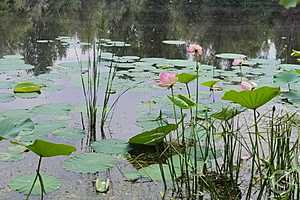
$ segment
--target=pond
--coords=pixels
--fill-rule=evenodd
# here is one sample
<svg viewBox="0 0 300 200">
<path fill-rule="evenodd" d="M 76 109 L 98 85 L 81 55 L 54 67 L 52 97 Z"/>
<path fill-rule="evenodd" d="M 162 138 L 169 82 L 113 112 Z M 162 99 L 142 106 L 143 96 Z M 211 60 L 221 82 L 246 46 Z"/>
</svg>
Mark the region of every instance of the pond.
<svg viewBox="0 0 300 200">
<path fill-rule="evenodd" d="M 44 199 L 150 199 L 171 198 L 171 189 L 164 195 L 164 187 L 159 166 L 176 173 L 169 165 L 178 160 L 181 177 L 175 180 L 173 174 L 167 174 L 168 188 L 186 188 L 175 198 L 190 199 L 200 198 L 202 192 L 197 191 L 197 162 L 201 167 L 201 173 L 207 173 L 204 186 L 200 184 L 199 188 L 204 192 L 205 198 L 227 199 L 227 195 L 219 195 L 224 192 L 237 195 L 231 199 L 249 198 L 252 193 L 260 198 L 259 188 L 268 188 L 267 178 L 280 176 L 279 171 L 290 170 L 291 166 L 277 167 L 274 173 L 262 167 L 273 161 L 271 149 L 271 162 L 262 147 L 274 139 L 269 135 L 259 141 L 251 134 L 273 131 L 273 123 L 284 124 L 278 132 L 285 131 L 290 134 L 285 141 L 272 143 L 270 149 L 288 148 L 297 153 L 298 138 L 293 135 L 299 131 L 298 120 L 300 97 L 300 66 L 292 50 L 300 50 L 300 8 L 286 9 L 273 1 L 172 1 L 144 0 L 108 1 L 104 0 L 70 1 L 65 0 L 59 2 L 17 1 L 0 3 L 0 189 L 0 199 L 25 199 L 33 181 L 40 155 L 42 159 L 41 174 L 44 178 L 46 193 Z M 76 152 L 71 151 L 65 155 L 73 154 L 69 157 L 44 156 L 36 147 L 30 147 L 34 141 L 48 141 L 76 146 Z M 233 94 L 228 90 L 239 90 L 242 82 L 253 83 L 258 89 L 248 91 L 256 100 L 245 103 L 240 93 Z M 168 76 L 176 74 L 175 83 L 162 87 L 162 81 L 168 82 L 170 77 L 162 80 L 162 71 Z M 230 102 L 242 105 L 224 120 L 224 114 L 228 115 Z M 41 199 L 39 185 L 36 185 L 29 199 Z M 237 122 L 230 121 L 233 125 L 224 123 L 240 114 L 244 116 L 237 119 L 243 125 L 234 129 Z M 135 137 L 140 132 L 152 135 L 149 141 Z M 262 184 L 249 190 L 249 177 Z M 224 136 L 224 133 L 244 133 L 246 138 Z M 186 49 L 192 44 L 199 44 L 204 49 L 193 49 L 190 54 Z M 230 187 L 216 191 L 210 188 L 219 187 L 226 182 Z M 279 163 L 293 160 L 292 156 L 278 158 Z M 240 162 L 227 164 L 230 155 Z M 205 147 L 200 156 L 195 143 Z M 235 168 L 241 168 L 241 174 L 234 178 Z M 192 175 L 188 176 L 189 164 L 193 166 Z M 222 139 L 233 142 L 229 146 L 225 146 Z M 157 159 L 157 151 L 162 151 L 165 155 Z M 216 131 L 211 136 L 202 136 L 210 131 Z M 273 197 L 286 191 L 281 188 Z M 202 135 L 200 139 L 192 134 L 196 132 Z M 49 144 L 49 148 L 60 149 L 53 144 Z M 174 148 L 175 152 L 168 150 L 165 145 Z M 194 161 L 187 162 L 189 156 L 193 156 Z M 157 138 L 151 138 L 154 134 L 162 134 Z M 269 102 L 263 109 L 259 107 Z M 173 136 L 166 137 L 171 131 Z M 43 151 L 48 148 L 44 143 Z M 271 109 L 276 105 L 276 112 Z M 173 157 L 178 154 L 184 157 Z M 191 187 L 193 192 L 187 193 Z M 196 56 L 201 50 L 201 56 Z M 221 168 L 217 163 L 223 163 Z M 279 86 L 281 95 L 277 90 Z"/>
</svg>

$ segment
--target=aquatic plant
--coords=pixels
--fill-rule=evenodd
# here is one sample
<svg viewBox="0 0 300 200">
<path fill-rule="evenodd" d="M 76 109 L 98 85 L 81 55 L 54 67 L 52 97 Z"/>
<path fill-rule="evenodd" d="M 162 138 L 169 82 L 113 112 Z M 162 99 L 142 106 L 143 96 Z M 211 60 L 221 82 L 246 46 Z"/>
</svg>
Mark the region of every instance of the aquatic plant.
<svg viewBox="0 0 300 200">
<path fill-rule="evenodd" d="M 83 92 L 85 103 L 86 110 L 88 121 L 88 133 L 87 142 L 89 143 L 93 141 L 96 141 L 96 137 L 97 129 L 96 131 L 97 123 L 97 115 L 98 107 L 97 109 L 98 102 L 97 102 L 100 83 L 100 70 L 98 69 L 97 54 L 98 49 L 96 49 L 96 45 L 94 42 L 93 47 L 93 54 L 92 61 L 90 57 L 89 58 L 88 62 L 87 77 L 87 82 L 85 81 L 84 76 L 83 67 L 78 55 L 76 49 L 75 50 L 77 58 L 78 63 L 80 63 L 80 67 L 81 71 L 80 75 Z M 83 128 L 85 128 L 84 123 L 83 124 Z"/>
<path fill-rule="evenodd" d="M 42 158 L 60 156 L 69 156 L 72 152 L 76 151 L 76 148 L 72 146 L 64 144 L 58 144 L 47 141 L 41 140 L 36 140 L 31 144 L 27 145 L 20 142 L 16 140 L 17 136 L 23 131 L 31 131 L 35 128 L 33 122 L 29 119 L 24 120 L 20 121 L 21 120 L 15 120 L 5 119 L 1 121 L 0 132 L 0 140 L 10 140 L 12 144 L 24 146 L 27 149 L 39 156 L 39 160 L 35 178 L 34 179 L 30 188 L 26 185 L 21 185 L 20 187 L 20 182 L 28 181 L 28 177 L 18 177 L 10 182 L 10 186 L 21 192 L 25 192 L 27 195 L 26 199 L 29 199 L 38 178 L 39 180 L 41 198 L 42 200 L 45 194 L 53 189 L 57 188 L 59 184 L 55 184 L 56 180 L 52 179 L 47 176 L 45 183 L 40 172 L 41 162 L 42 162 Z M 54 183 L 54 187 L 46 185 L 50 179 L 53 185 Z"/>
<path fill-rule="evenodd" d="M 67 156 L 71 154 L 72 152 L 76 151 L 76 148 L 72 146 L 64 144 L 58 144 L 42 140 L 35 140 L 33 144 L 28 145 L 24 145 L 27 149 L 34 153 L 38 155 L 39 157 L 38 165 L 36 171 L 36 175 L 33 182 L 31 187 L 27 195 L 26 200 L 28 200 L 33 190 L 37 180 L 38 178 L 39 180 L 41 192 L 41 199 L 43 199 L 44 195 L 45 193 L 46 195 L 45 184 L 47 184 L 43 182 L 43 179 L 41 174 L 40 171 L 41 166 L 42 158 L 52 157 L 61 156 Z M 18 144 L 22 145 L 23 144 L 17 143 Z"/>
</svg>

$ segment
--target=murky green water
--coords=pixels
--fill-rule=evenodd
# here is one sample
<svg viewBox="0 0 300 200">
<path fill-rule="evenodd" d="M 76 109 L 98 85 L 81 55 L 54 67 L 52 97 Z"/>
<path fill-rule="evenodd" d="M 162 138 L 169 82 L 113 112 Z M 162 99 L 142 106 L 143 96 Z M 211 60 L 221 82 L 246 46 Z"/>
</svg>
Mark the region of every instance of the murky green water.
<svg viewBox="0 0 300 200">
<path fill-rule="evenodd" d="M 277 66 L 281 63 L 296 63 L 295 59 L 289 56 L 292 49 L 300 49 L 300 9 L 287 11 L 279 6 L 275 2 L 262 4 L 256 1 L 238 4 L 230 3 L 223 4 L 217 1 L 202 4 L 191 1 L 136 1 L 130 0 L 126 1 L 86 1 L 82 2 L 64 1 L 45 5 L 32 2 L 27 9 L 20 7 L 0 10 L 0 117 L 30 117 L 38 125 L 63 123 L 64 128 L 81 129 L 80 113 L 83 109 L 83 99 L 80 78 L 80 68 L 77 61 L 76 53 L 85 66 L 91 50 L 88 42 L 95 37 L 127 42 L 131 46 L 124 48 L 116 48 L 104 47 L 106 53 L 113 52 L 120 56 L 139 56 L 137 60 L 126 59 L 122 62 L 116 62 L 119 68 L 114 86 L 115 91 L 119 93 L 130 87 L 135 87 L 121 97 L 110 124 L 107 134 L 115 138 L 127 139 L 142 130 L 154 126 L 145 119 L 156 116 L 158 109 L 165 110 L 166 100 L 162 98 L 167 92 L 158 88 L 155 80 L 160 71 L 171 70 L 192 71 L 194 63 L 186 53 L 185 45 L 168 45 L 161 42 L 165 40 L 177 40 L 200 43 L 205 49 L 205 64 L 202 68 L 202 81 L 219 78 L 232 88 L 240 79 L 236 75 L 239 71 L 223 70 L 221 64 L 218 69 L 211 66 L 218 65 L 214 55 L 218 53 L 238 53 L 246 55 L 255 63 L 260 63 L 261 67 L 255 70 L 249 67 L 244 69 L 245 79 L 254 80 L 262 84 L 271 84 L 274 72 L 280 71 Z M 101 176 L 111 177 L 113 184 L 107 195 L 97 195 L 93 185 L 94 175 L 80 175 L 63 169 L 62 159 L 50 159 L 44 162 L 43 170 L 62 179 L 62 187 L 57 191 L 46 196 L 47 199 L 159 199 L 160 186 L 149 183 L 141 183 L 131 184 L 125 181 L 119 168 L 127 166 L 126 162 Z M 18 175 L 32 174 L 38 159 L 27 153 L 21 161 L 6 162 L 0 161 L 0 199 L 22 199 L 23 196 L 11 190 L 7 185 L 10 180 Z M 22 81 L 31 81 L 45 85 L 41 95 L 30 97 L 9 96 L 15 83 Z M 53 130 L 49 130 L 40 137 L 76 145 L 80 151 L 85 145 L 76 137 L 66 138 L 53 135 Z M 49 104 L 56 106 L 63 104 L 62 109 L 69 103 L 71 112 L 43 113 L 43 108 L 34 113 L 34 107 Z M 203 103 L 210 102 L 209 93 L 203 89 Z M 105 77 L 108 61 L 102 61 L 101 66 Z M 8 143 L 1 143 L 0 150 L 5 151 Z M 163 105 L 158 106 L 156 102 L 162 102 Z M 55 110 L 52 106 L 49 110 Z"/>
</svg>

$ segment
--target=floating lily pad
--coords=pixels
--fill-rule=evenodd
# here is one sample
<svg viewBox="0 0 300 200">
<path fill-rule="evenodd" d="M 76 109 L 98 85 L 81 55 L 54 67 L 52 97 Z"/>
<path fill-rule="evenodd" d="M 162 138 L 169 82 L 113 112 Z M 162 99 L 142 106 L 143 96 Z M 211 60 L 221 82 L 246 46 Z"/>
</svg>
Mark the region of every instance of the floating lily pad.
<svg viewBox="0 0 300 200">
<path fill-rule="evenodd" d="M 147 166 L 149 167 L 142 168 L 139 170 L 137 171 L 144 177 L 148 177 L 154 181 L 162 181 L 162 178 L 160 169 L 159 164 L 154 164 L 152 165 Z M 168 165 L 163 165 L 163 169 L 166 180 L 171 180 L 171 176 L 169 172 L 169 168 Z"/>
<path fill-rule="evenodd" d="M 284 71 L 279 73 L 274 76 L 274 80 L 275 82 L 284 83 L 288 83 L 295 82 L 300 80 L 300 75 L 298 74 L 294 71 Z"/>
<path fill-rule="evenodd" d="M 19 83 L 15 86 L 14 91 L 16 93 L 41 93 L 41 86 L 31 82 L 21 82 L 23 83 Z"/>
<path fill-rule="evenodd" d="M 226 53 L 221 53 L 223 54 L 219 54 L 215 55 L 216 58 L 225 59 L 231 59 L 229 60 L 238 59 L 244 59 L 248 56 L 246 56 L 242 54 Z"/>
<path fill-rule="evenodd" d="M 98 153 L 114 154 L 118 154 L 123 155 L 127 153 L 130 149 L 128 142 L 122 140 L 114 139 L 105 139 L 107 140 L 102 140 L 95 142 L 92 144 L 92 148 Z"/>
<path fill-rule="evenodd" d="M 31 119 L 19 120 L 8 119 L 4 119 L 0 121 L 0 140 L 3 139 L 14 138 L 22 131 L 29 131 L 34 129 L 34 124 L 32 120 Z"/>
<path fill-rule="evenodd" d="M 0 152 L 0 161 L 6 161 L 4 162 L 13 161 L 18 161 L 23 159 L 23 155 L 22 154 L 18 154 L 6 152 Z"/>
<path fill-rule="evenodd" d="M 29 192 L 35 177 L 35 175 L 28 175 L 24 176 L 19 176 L 15 178 L 9 183 L 9 187 L 16 191 L 20 192 L 21 193 L 28 194 Z M 61 185 L 60 181 L 55 177 L 42 174 L 42 176 L 44 187 L 46 193 L 52 192 L 59 189 Z M 32 191 L 32 195 L 41 195 L 41 188 L 40 183 L 41 182 L 37 181 Z"/>
<path fill-rule="evenodd" d="M 31 99 L 36 98 L 40 95 L 37 93 L 15 93 L 15 97 L 21 98 L 24 99 Z"/>
<path fill-rule="evenodd" d="M 58 129 L 52 132 L 52 134 L 58 137 L 69 140 L 78 140 L 83 138 L 84 136 L 84 131 L 80 129 L 68 128 L 61 128 L 63 129 Z"/>
<path fill-rule="evenodd" d="M 4 82 L 0 81 L 0 89 L 9 89 L 14 88 L 12 87 L 16 84 L 13 82 Z"/>
<path fill-rule="evenodd" d="M 300 102 L 300 93 L 299 91 L 295 91 L 291 90 L 293 91 L 283 93 L 283 96 L 287 98 L 289 102 L 293 103 L 294 104 L 299 104 Z"/>
<path fill-rule="evenodd" d="M 8 71 L 25 70 L 32 69 L 35 67 L 31 65 L 29 65 L 24 63 L 23 57 L 19 55 L 7 55 L 9 56 L 5 56 L 1 59 L 0 60 L 0 71 Z"/>
<path fill-rule="evenodd" d="M 13 94 L 5 93 L 0 93 L 0 103 L 7 103 L 15 100 L 16 99 L 14 95 Z"/>
<path fill-rule="evenodd" d="M 55 41 L 51 40 L 38 40 L 35 42 L 40 43 L 53 43 Z"/>
<path fill-rule="evenodd" d="M 31 112 L 37 114 L 55 115 L 66 115 L 70 113 L 72 108 L 73 107 L 69 104 L 44 104 L 35 107 L 31 109 Z"/>
<path fill-rule="evenodd" d="M 291 70 L 300 69 L 300 65 L 296 64 L 281 64 L 276 66 L 278 67 L 278 68 L 282 70 L 288 71 Z"/>
<path fill-rule="evenodd" d="M 172 45 L 183 45 L 187 43 L 185 41 L 175 40 L 165 40 L 163 41 L 162 42 L 162 43 Z"/>
<path fill-rule="evenodd" d="M 23 153 L 26 149 L 27 148 L 17 145 L 12 144 L 7 148 L 6 152 L 1 152 L 0 155 L 0 161 L 6 161 L 4 162 L 11 161 L 18 161 L 24 158 Z"/>
<path fill-rule="evenodd" d="M 92 173 L 101 172 L 106 170 L 115 166 L 117 162 L 112 156 L 107 154 L 93 153 L 81 153 L 83 154 L 79 154 L 75 155 L 68 160 L 67 159 L 64 163 L 64 168 L 71 171 L 82 173 Z"/>
</svg>

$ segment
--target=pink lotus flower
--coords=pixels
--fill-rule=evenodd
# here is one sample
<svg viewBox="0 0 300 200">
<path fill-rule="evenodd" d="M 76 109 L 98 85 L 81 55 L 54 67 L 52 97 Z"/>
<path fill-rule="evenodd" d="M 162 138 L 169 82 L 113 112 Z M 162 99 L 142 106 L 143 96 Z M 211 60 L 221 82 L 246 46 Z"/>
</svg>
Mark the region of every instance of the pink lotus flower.
<svg viewBox="0 0 300 200">
<path fill-rule="evenodd" d="M 194 56 L 198 57 L 202 55 L 203 53 L 203 49 L 200 45 L 196 44 L 190 44 L 188 48 L 187 46 L 187 51 L 188 53 L 193 55 Z"/>
<path fill-rule="evenodd" d="M 249 81 L 250 82 L 244 81 L 242 81 L 240 85 L 240 89 L 243 91 L 250 90 L 254 90 L 257 86 L 257 84 L 253 82 Z"/>
<path fill-rule="evenodd" d="M 168 87 L 168 88 L 173 86 L 176 82 L 177 80 L 176 73 L 172 72 L 161 72 L 160 75 L 159 86 L 162 87 Z"/>
<path fill-rule="evenodd" d="M 233 63 L 231 64 L 234 66 L 238 66 L 242 64 L 243 62 L 243 60 L 241 59 L 234 59 Z"/>
</svg>

